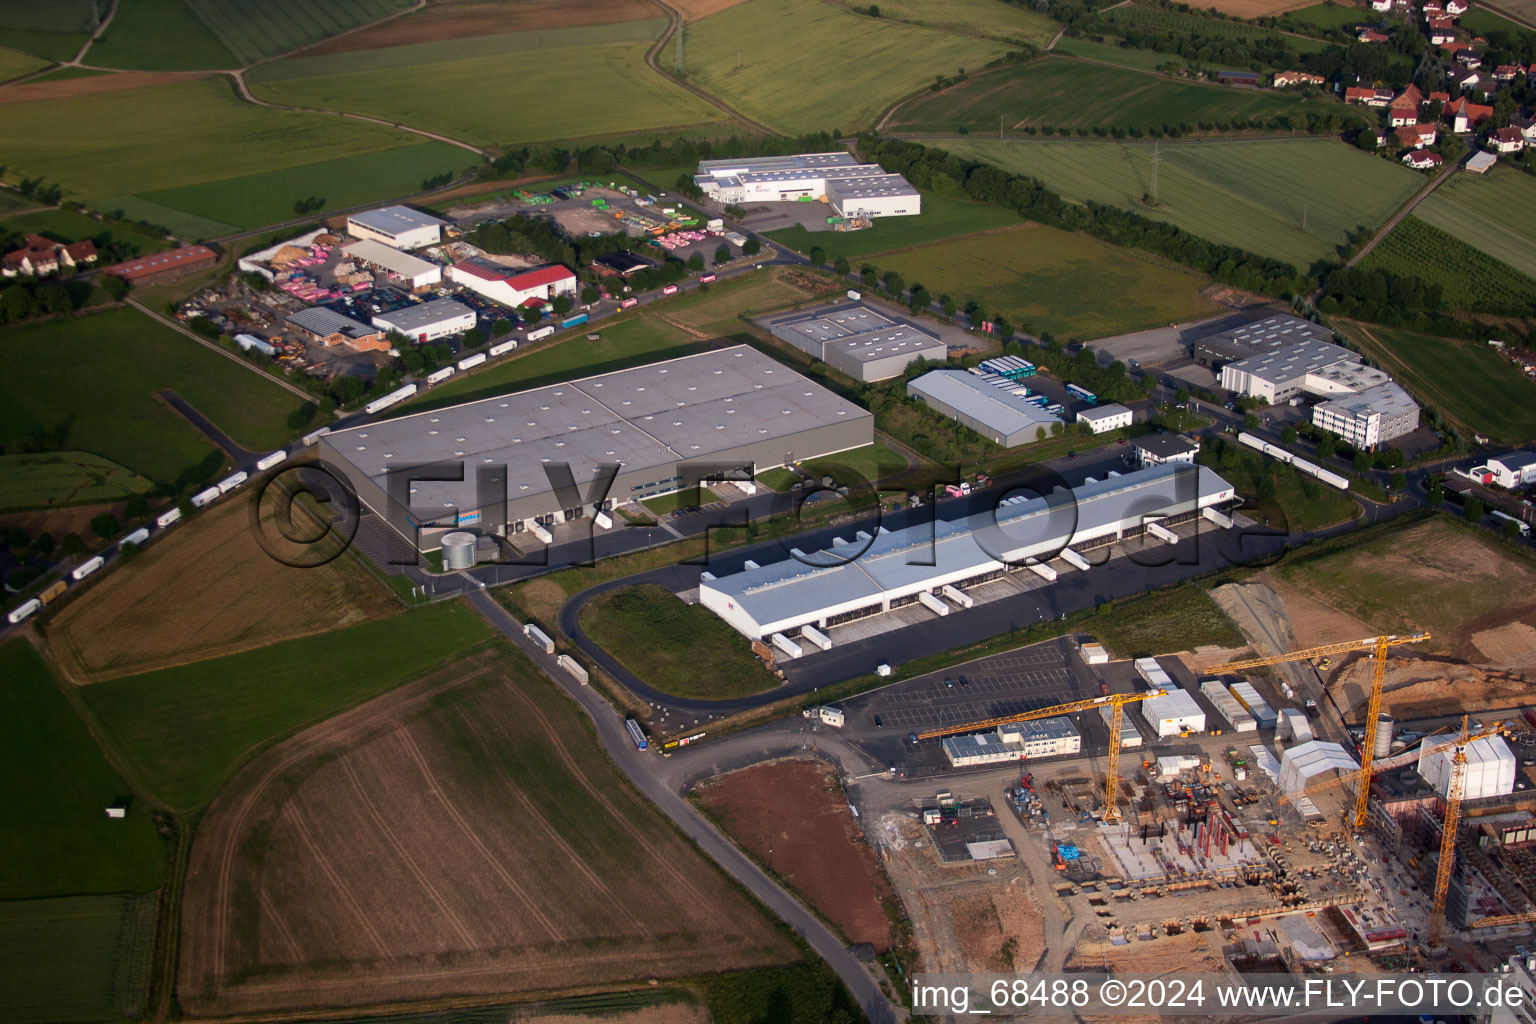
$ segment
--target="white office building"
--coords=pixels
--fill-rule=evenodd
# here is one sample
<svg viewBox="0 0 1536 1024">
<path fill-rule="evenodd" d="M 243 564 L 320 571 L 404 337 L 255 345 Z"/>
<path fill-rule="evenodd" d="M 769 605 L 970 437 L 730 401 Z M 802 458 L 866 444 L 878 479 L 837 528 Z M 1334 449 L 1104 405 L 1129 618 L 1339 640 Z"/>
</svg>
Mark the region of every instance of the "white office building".
<svg viewBox="0 0 1536 1024">
<path fill-rule="evenodd" d="M 1083 409 L 1076 414 L 1076 423 L 1087 423 L 1092 433 L 1097 434 L 1124 427 L 1129 427 L 1133 421 L 1133 411 L 1117 402 L 1104 405 Z"/>
<path fill-rule="evenodd" d="M 477 316 L 474 310 L 452 299 L 441 298 L 376 315 L 372 319 L 373 325 L 383 330 L 395 332 L 419 344 L 431 342 L 452 335 L 462 333 L 476 326 Z"/>
<path fill-rule="evenodd" d="M 347 219 L 347 232 L 357 239 L 371 239 L 402 250 L 411 250 L 438 243 L 441 239 L 441 227 L 445 222 L 437 218 L 405 206 L 395 205 L 351 215 Z"/>
<path fill-rule="evenodd" d="M 911 215 L 921 213 L 921 195 L 902 175 L 886 173 L 878 164 L 861 164 L 848 152 L 824 153 L 701 161 L 693 181 L 708 197 L 725 204 L 741 205 L 752 202 L 825 201 L 840 216 L 851 219 Z"/>
<path fill-rule="evenodd" d="M 1067 719 L 1061 716 L 1004 725 L 992 732 L 946 737 L 942 743 L 945 754 L 954 767 L 966 767 L 1047 757 L 1076 755 L 1081 749 L 1081 737 Z"/>
</svg>

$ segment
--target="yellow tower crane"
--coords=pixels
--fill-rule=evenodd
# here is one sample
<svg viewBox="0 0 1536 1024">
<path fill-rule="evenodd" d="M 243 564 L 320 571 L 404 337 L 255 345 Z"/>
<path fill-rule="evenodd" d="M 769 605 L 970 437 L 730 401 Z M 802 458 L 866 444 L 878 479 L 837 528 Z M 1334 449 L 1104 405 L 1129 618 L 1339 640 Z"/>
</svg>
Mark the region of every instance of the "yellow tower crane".
<svg viewBox="0 0 1536 1024">
<path fill-rule="evenodd" d="M 977 721 L 926 731 L 918 734 L 920 739 L 925 739 L 986 730 L 1004 725 L 1065 715 L 1081 711 L 1107 707 L 1111 709 L 1110 738 L 1105 794 L 1106 807 L 1103 820 L 1109 824 L 1120 821 L 1118 809 L 1118 768 L 1122 722 L 1124 705 L 1164 695 L 1166 691 L 1155 689 L 1136 693 L 1105 695 L 1022 713 Z"/>
<path fill-rule="evenodd" d="M 1481 918 L 1469 924 L 1468 928 L 1488 928 L 1516 924 L 1528 923 L 1536 921 L 1536 910 L 1518 913 Z"/>
<path fill-rule="evenodd" d="M 1294 651 L 1281 655 L 1235 661 L 1208 669 L 1207 674 L 1215 675 L 1313 658 L 1362 650 L 1372 650 L 1374 665 L 1366 719 L 1366 734 L 1361 744 L 1361 770 L 1368 778 L 1374 754 L 1373 732 L 1379 718 L 1387 649 L 1400 644 L 1416 643 L 1429 639 L 1429 633 L 1418 632 L 1404 635 L 1388 635 Z M 1369 785 L 1362 785 L 1358 790 L 1352 825 L 1357 829 L 1363 828 L 1367 820 Z"/>
<path fill-rule="evenodd" d="M 1432 949 L 1439 945 L 1445 918 L 1445 903 L 1451 879 L 1455 852 L 1456 832 L 1460 814 L 1461 791 L 1466 762 L 1465 747 L 1470 741 L 1467 731 L 1467 718 L 1464 714 L 1459 737 L 1455 745 L 1450 777 L 1447 784 L 1446 804 L 1431 912 L 1428 946 Z"/>
</svg>

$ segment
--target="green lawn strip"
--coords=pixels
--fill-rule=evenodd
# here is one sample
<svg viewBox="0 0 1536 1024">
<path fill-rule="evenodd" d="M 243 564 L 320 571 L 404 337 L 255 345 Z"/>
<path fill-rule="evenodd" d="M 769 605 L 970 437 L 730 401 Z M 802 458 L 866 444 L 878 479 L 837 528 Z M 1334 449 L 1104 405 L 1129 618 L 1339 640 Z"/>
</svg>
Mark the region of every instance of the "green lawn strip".
<svg viewBox="0 0 1536 1024">
<path fill-rule="evenodd" d="M 661 586 L 641 585 L 611 590 L 592 599 L 582 611 L 581 624 L 584 631 L 643 681 L 661 691 L 686 698 L 725 699 L 761 693 L 780 684 L 751 652 L 748 641 L 712 612 L 697 604 L 689 606 Z"/>
<path fill-rule="evenodd" d="M 11 639 L 0 650 L 0 756 L 0 777 L 6 781 L 6 792 L 0 804 L 0 898 L 11 899 L 72 894 L 152 891 L 161 884 L 166 853 L 144 806 L 130 802 L 126 819 L 108 819 L 105 808 L 133 793 L 108 762 L 36 651 L 25 640 Z"/>
<path fill-rule="evenodd" d="M 483 644 L 491 635 L 483 620 L 466 607 L 450 602 L 322 635 L 297 639 L 209 661 L 93 684 L 81 690 L 85 703 L 155 796 L 180 809 L 204 805 L 241 762 L 262 748 L 353 705 L 394 688 Z"/>
<path fill-rule="evenodd" d="M 65 451 L 59 452 L 0 455 L 0 511 L 28 509 L 75 504 L 95 504 L 120 500 L 152 490 L 155 482 L 109 460 L 88 452 Z"/>
<path fill-rule="evenodd" d="M 1084 626 L 1117 657 L 1126 658 L 1162 655 L 1209 645 L 1237 648 L 1245 644 L 1243 636 L 1215 603 L 1205 588 L 1195 584 L 1187 584 L 1157 593 L 1156 600 L 1137 599 L 1100 605 L 1096 617 Z"/>
<path fill-rule="evenodd" d="M 769 232 L 767 237 L 807 255 L 813 247 L 820 247 L 832 262 L 841 256 L 856 264 L 866 259 L 875 259 L 879 253 L 1023 223 L 1023 219 L 1009 210 L 925 191 L 922 198 L 922 211 L 920 215 L 876 220 L 870 228 L 852 232 L 821 231 L 813 232 L 799 226 Z"/>
</svg>

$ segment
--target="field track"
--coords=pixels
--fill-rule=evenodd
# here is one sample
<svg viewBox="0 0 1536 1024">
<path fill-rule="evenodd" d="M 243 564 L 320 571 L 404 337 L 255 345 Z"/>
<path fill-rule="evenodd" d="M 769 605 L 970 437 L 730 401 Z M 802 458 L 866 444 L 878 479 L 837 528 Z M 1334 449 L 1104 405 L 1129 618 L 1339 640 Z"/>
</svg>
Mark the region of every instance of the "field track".
<svg viewBox="0 0 1536 1024">
<path fill-rule="evenodd" d="M 657 11 L 645 0 L 524 0 L 518 4 L 473 2 L 435 6 L 413 12 L 414 17 L 397 17 L 385 22 L 363 27 L 349 34 L 322 41 L 300 52 L 306 56 L 333 54 L 513 32 L 607 24 L 653 18 Z"/>
<path fill-rule="evenodd" d="M 719 969 L 787 962 L 794 954 L 760 916 L 625 786 L 588 738 L 577 713 L 517 656 L 500 649 L 472 657 L 305 732 L 261 756 L 218 797 L 204 819 L 189 864 L 178 996 L 192 1015 L 259 1012 L 491 994 L 540 995 L 584 986 L 697 973 L 701 961 Z"/>
</svg>

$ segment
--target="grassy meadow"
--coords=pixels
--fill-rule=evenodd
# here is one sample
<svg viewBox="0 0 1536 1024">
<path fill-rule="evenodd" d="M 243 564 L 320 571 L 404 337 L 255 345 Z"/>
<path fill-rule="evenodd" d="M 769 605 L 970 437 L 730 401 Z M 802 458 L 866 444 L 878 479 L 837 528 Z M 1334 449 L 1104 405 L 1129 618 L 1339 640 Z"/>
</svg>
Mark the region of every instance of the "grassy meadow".
<svg viewBox="0 0 1536 1024">
<path fill-rule="evenodd" d="M 235 68 L 242 64 L 196 16 L 183 0 L 119 0 L 108 29 L 92 44 L 85 57 L 86 62 L 96 66 L 134 70 L 199 70 Z"/>
<path fill-rule="evenodd" d="M 949 293 L 959 304 L 975 299 L 991 314 L 1003 313 L 1013 325 L 1036 333 L 1046 331 L 1062 338 L 1088 339 L 1197 318 L 1215 309 L 1199 292 L 1209 283 L 1207 278 L 1151 257 L 1103 243 L 1084 234 L 1033 225 L 1018 230 L 960 238 L 881 255 L 880 268 L 900 271 L 908 285 L 920 282 L 934 294 Z"/>
<path fill-rule="evenodd" d="M 34 0 L 0 0 L 0 37 L 7 48 L 35 55 L 50 61 L 60 61 L 72 58 L 86 41 L 89 31 L 94 27 L 97 8 L 95 0 L 49 0 L 45 4 Z"/>
<path fill-rule="evenodd" d="M 7 984 L 0 987 L 0 1016 L 12 1024 L 54 1024 L 59 1021 L 116 1021 L 137 1019 L 142 1011 L 147 988 L 158 900 L 154 894 L 113 894 L 0 902 L 0 961 L 5 964 Z"/>
<path fill-rule="evenodd" d="M 49 453 L 24 453 L 0 455 L 0 511 L 38 508 L 57 505 L 94 504 L 115 501 L 151 490 L 154 485 L 152 481 L 112 461 L 88 452 L 64 451 Z"/>
<path fill-rule="evenodd" d="M 1536 179 L 1511 167 L 1496 167 L 1484 175 L 1459 174 L 1454 176 L 1415 209 L 1415 216 L 1504 262 L 1528 277 L 1536 277 Z"/>
<path fill-rule="evenodd" d="M 922 212 L 919 216 L 876 219 L 870 228 L 854 232 L 812 232 L 799 225 L 770 232 L 768 237 L 802 253 L 808 253 L 812 247 L 821 247 L 832 261 L 841 256 L 855 262 L 880 253 L 997 228 L 1015 226 L 1024 220 L 1010 210 L 932 193 L 922 195 Z"/>
<path fill-rule="evenodd" d="M 1060 29 L 1060 24 L 1046 16 L 1026 7 L 997 0 L 887 0 L 879 5 L 881 18 L 906 22 L 951 32 L 1026 44 L 1043 48 Z"/>
<path fill-rule="evenodd" d="M 1320 139 L 1271 142 L 1254 140 L 1193 143 L 1035 142 L 960 141 L 944 144 L 951 151 L 1040 179 L 1046 186 L 1075 201 L 1095 201 L 1128 209 L 1150 218 L 1168 221 L 1202 238 L 1291 262 L 1303 271 L 1312 261 L 1330 257 L 1356 225 L 1379 225 L 1422 185 L 1421 177 L 1406 167 L 1378 159 L 1337 141 Z M 1150 192 L 1153 155 L 1159 157 L 1156 207 L 1142 200 Z"/>
<path fill-rule="evenodd" d="M 243 0 L 239 4 L 221 0 L 182 0 L 204 28 L 243 64 L 291 51 L 410 7 L 412 0 L 313 0 L 296 9 L 282 0 Z"/>
</svg>

